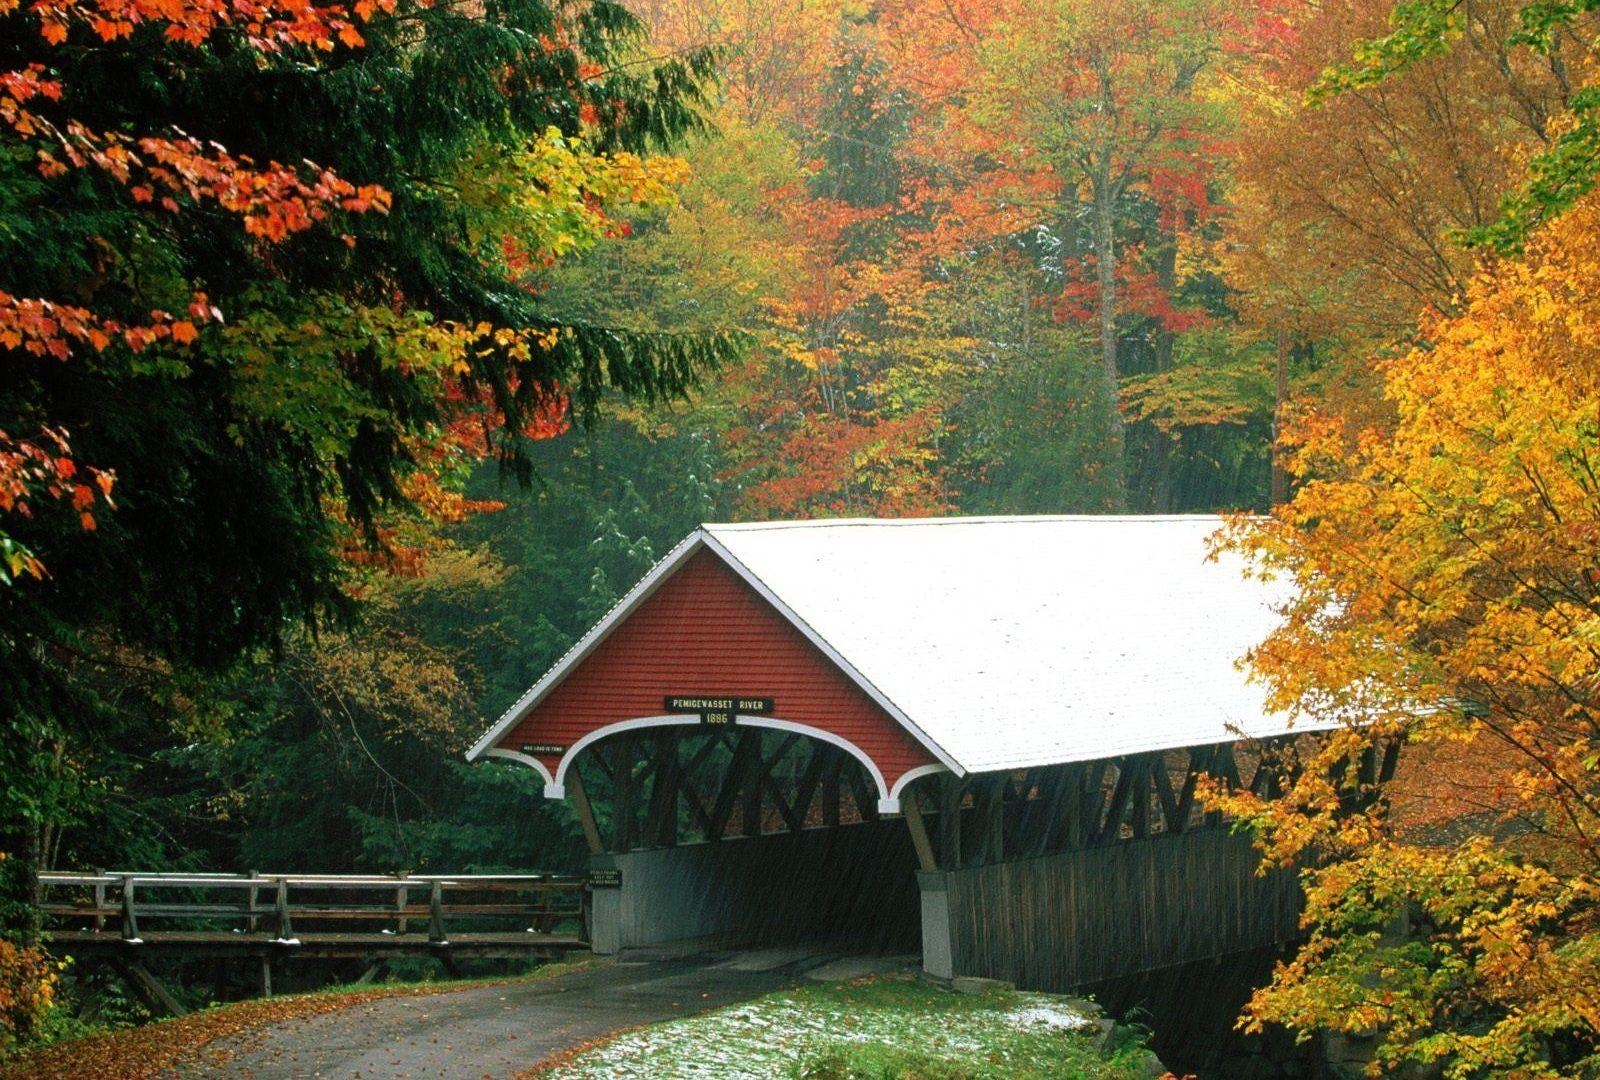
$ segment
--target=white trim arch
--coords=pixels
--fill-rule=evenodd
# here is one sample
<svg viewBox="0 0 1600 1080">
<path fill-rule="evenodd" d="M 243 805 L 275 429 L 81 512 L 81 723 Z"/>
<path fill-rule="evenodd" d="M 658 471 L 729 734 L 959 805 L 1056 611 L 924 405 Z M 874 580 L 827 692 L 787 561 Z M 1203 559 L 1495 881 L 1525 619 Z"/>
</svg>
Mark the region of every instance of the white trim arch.
<svg viewBox="0 0 1600 1080">
<path fill-rule="evenodd" d="M 933 763 L 914 768 L 901 775 L 897 780 L 890 791 L 890 798 L 895 802 L 897 807 L 905 789 L 913 782 L 925 776 L 951 771 L 941 763 Z"/>
<path fill-rule="evenodd" d="M 627 731 L 669 726 L 700 727 L 692 715 L 674 714 L 637 718 L 613 723 L 591 731 L 569 747 L 562 756 L 553 777 L 541 764 L 525 755 L 496 749 L 486 752 L 491 755 L 513 757 L 535 765 L 546 778 L 545 797 L 555 799 L 564 798 L 566 776 L 578 753 L 600 739 Z M 880 768 L 864 750 L 841 736 L 810 725 L 775 718 L 740 714 L 734 717 L 733 723 L 739 726 L 765 728 L 797 734 L 828 743 L 845 751 L 861 763 L 877 788 L 879 814 L 899 813 L 898 788 L 891 792 Z"/>
<path fill-rule="evenodd" d="M 899 801 L 890 791 L 881 770 L 876 763 L 867 753 L 845 738 L 812 726 L 773 718 L 737 716 L 734 721 L 739 724 L 795 733 L 829 743 L 848 752 L 862 763 L 879 792 L 878 810 L 881 815 L 899 813 Z"/>
<path fill-rule="evenodd" d="M 534 757 L 517 751 L 497 747 L 486 750 L 483 756 L 513 760 L 534 768 L 545 781 L 545 797 L 550 797 L 550 790 L 554 780 L 548 769 Z"/>
<path fill-rule="evenodd" d="M 545 798 L 560 799 L 565 797 L 565 778 L 577 754 L 591 744 L 610 735 L 623 731 L 686 724 L 686 717 L 679 715 L 669 715 L 641 718 L 609 724 L 590 732 L 571 745 L 560 758 L 554 777 L 545 787 Z"/>
</svg>

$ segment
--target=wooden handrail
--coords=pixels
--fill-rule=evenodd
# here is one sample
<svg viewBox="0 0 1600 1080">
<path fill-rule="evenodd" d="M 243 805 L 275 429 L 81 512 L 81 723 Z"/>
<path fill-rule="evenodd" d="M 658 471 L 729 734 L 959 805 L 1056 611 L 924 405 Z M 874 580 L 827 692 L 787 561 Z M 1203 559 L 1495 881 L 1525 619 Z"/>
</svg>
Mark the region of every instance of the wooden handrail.
<svg viewBox="0 0 1600 1080">
<path fill-rule="evenodd" d="M 504 875 L 327 875 L 258 873 L 252 874 L 169 873 L 125 872 L 84 873 L 45 871 L 38 874 L 41 885 L 72 885 L 119 884 L 130 879 L 137 885 L 183 887 L 242 887 L 286 881 L 293 887 L 386 887 L 401 888 L 408 884 L 441 882 L 447 885 L 472 886 L 516 885 L 565 887 L 583 882 L 582 876 L 543 874 Z"/>
<path fill-rule="evenodd" d="M 42 913 L 81 927 L 85 919 L 95 932 L 110 935 L 107 923 L 116 922 L 123 940 L 138 941 L 161 933 L 140 921 L 180 919 L 194 925 L 222 921 L 236 925 L 231 933 L 293 946 L 303 936 L 317 936 L 317 922 L 389 924 L 384 934 L 416 933 L 426 921 L 428 942 L 447 946 L 451 929 L 463 930 L 459 920 L 516 919 L 519 933 L 548 934 L 565 922 L 581 922 L 587 880 L 579 876 L 542 874 L 460 875 L 217 874 L 200 872 L 111 872 L 89 873 L 50 871 L 39 874 Z M 172 897 L 175 890 L 187 890 L 191 896 Z"/>
</svg>

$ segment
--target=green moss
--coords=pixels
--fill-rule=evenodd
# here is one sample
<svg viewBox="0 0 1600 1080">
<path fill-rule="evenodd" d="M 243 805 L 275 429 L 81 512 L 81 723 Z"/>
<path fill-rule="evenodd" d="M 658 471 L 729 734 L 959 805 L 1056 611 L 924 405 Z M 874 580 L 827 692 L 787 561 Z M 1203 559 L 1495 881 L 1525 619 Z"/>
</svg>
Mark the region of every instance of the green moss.
<svg viewBox="0 0 1600 1080">
<path fill-rule="evenodd" d="M 1144 1076 L 1141 1046 L 1124 1047 L 1108 1059 L 1096 1050 L 1095 1028 L 1079 1020 L 1063 999 L 1047 995 L 1005 992 L 979 996 L 960 995 L 911 979 L 884 979 L 786 990 L 748 1003 L 623 1034 L 568 1060 L 547 1075 L 564 1080 L 647 1076 L 664 1080 L 681 1077 L 787 1076 L 807 1080 L 983 1080 L 1080 1077 L 1089 1080 L 1124 1080 Z"/>
</svg>

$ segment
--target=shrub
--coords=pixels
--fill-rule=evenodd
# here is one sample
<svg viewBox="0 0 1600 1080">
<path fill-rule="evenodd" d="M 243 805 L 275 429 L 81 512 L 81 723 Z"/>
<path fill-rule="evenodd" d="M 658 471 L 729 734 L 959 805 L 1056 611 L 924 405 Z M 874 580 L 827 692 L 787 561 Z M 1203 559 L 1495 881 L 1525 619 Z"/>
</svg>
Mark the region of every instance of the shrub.
<svg viewBox="0 0 1600 1080">
<path fill-rule="evenodd" d="M 58 967 L 41 949 L 24 947 L 0 938 L 0 1050 L 5 1050 L 28 1040 L 55 998 Z"/>
</svg>

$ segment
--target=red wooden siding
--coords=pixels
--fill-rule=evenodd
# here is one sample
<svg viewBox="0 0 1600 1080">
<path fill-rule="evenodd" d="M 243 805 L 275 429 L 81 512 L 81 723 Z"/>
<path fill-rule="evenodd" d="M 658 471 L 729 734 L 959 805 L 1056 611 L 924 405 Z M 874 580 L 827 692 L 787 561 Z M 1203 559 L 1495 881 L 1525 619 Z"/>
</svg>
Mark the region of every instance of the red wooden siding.
<svg viewBox="0 0 1600 1080">
<path fill-rule="evenodd" d="M 594 730 L 619 721 L 663 715 L 664 696 L 731 695 L 774 698 L 773 718 L 815 727 L 848 740 L 874 759 L 890 788 L 904 772 L 937 760 L 797 629 L 712 552 L 702 549 L 672 574 L 496 745 L 512 750 L 543 743 L 569 747 Z M 540 761 L 555 773 L 560 755 L 538 755 Z"/>
</svg>

